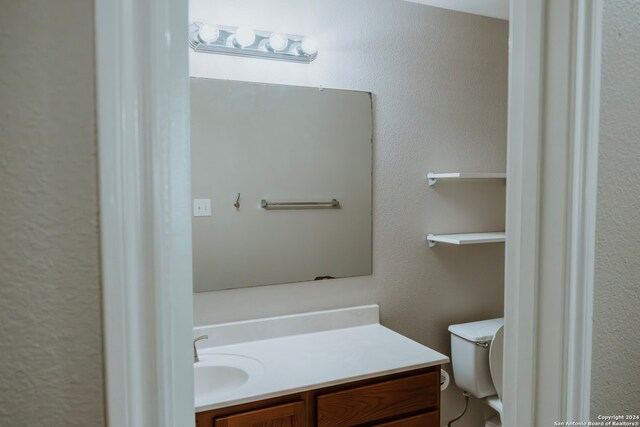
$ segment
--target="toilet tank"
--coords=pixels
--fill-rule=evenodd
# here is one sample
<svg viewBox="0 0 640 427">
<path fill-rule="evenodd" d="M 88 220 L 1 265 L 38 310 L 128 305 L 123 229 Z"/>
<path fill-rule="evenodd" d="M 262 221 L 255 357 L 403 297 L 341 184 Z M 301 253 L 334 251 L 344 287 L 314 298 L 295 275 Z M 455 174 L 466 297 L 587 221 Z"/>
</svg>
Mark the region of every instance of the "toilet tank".
<svg viewBox="0 0 640 427">
<path fill-rule="evenodd" d="M 489 362 L 489 348 L 494 335 L 504 322 L 503 318 L 452 325 L 447 329 L 451 332 L 451 359 L 455 382 L 459 388 L 479 398 L 497 394 L 492 381 Z"/>
</svg>

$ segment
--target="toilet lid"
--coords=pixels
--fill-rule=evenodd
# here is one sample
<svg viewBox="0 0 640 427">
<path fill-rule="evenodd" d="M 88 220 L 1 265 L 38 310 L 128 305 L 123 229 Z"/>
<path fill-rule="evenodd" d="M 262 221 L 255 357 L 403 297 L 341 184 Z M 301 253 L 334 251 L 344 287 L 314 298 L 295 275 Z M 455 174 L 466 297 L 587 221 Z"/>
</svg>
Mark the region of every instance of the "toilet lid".
<svg viewBox="0 0 640 427">
<path fill-rule="evenodd" d="M 489 360 L 491 376 L 499 399 L 502 400 L 502 396 L 503 388 L 502 384 L 503 374 L 503 334 L 504 328 L 502 325 L 496 332 L 490 346 L 489 355 Z"/>
</svg>

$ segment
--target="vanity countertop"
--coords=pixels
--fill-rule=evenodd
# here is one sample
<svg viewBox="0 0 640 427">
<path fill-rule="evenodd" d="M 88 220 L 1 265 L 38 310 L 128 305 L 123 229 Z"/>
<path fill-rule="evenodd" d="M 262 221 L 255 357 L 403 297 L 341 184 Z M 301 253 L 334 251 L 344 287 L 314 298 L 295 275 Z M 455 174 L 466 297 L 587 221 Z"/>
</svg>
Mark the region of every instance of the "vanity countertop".
<svg viewBox="0 0 640 427">
<path fill-rule="evenodd" d="M 229 355 L 252 359 L 262 365 L 257 374 L 253 374 L 245 384 L 230 391 L 209 396 L 195 395 L 195 408 L 197 412 L 260 400 L 353 381 L 448 363 L 448 357 L 378 324 L 378 305 L 373 305 L 259 320 L 195 328 L 194 335 L 209 334 L 209 340 L 200 342 L 211 345 L 222 342 L 222 346 L 200 346 L 199 353 L 205 364 L 208 357 L 225 357 Z M 234 342 L 243 337 L 253 340 L 241 342 Z"/>
</svg>

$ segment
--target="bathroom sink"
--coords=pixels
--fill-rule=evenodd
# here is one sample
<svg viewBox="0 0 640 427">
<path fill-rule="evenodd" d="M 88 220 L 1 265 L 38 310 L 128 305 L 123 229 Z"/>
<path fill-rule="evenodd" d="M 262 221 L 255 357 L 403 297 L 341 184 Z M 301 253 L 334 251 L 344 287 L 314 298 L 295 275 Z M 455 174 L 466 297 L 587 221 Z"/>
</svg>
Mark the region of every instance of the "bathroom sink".
<svg viewBox="0 0 640 427">
<path fill-rule="evenodd" d="M 223 393 L 236 389 L 248 382 L 249 376 L 247 372 L 239 368 L 227 366 L 205 365 L 201 366 L 195 366 L 194 380 L 195 392 L 196 396 L 202 396 Z"/>
<path fill-rule="evenodd" d="M 263 365 L 257 360 L 244 356 L 229 354 L 208 354 L 204 351 L 200 355 L 200 361 L 194 364 L 194 390 L 196 402 L 203 399 L 211 400 L 227 394 L 246 386 L 260 377 L 264 371 Z"/>
</svg>

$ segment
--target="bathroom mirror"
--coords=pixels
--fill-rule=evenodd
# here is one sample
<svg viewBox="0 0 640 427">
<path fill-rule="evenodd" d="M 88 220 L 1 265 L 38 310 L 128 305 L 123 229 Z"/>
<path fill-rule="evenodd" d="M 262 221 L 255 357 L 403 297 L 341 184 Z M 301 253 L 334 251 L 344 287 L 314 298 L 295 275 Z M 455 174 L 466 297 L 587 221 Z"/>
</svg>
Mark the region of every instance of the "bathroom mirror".
<svg viewBox="0 0 640 427">
<path fill-rule="evenodd" d="M 191 78 L 191 144 L 192 166 L 194 292 L 200 292 L 254 286 L 318 280 L 318 287 L 327 279 L 372 274 L 371 230 L 372 106 L 371 93 L 330 89 L 261 84 L 223 80 Z"/>
</svg>

